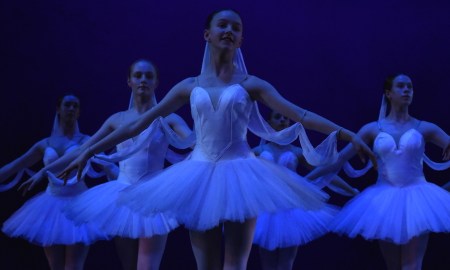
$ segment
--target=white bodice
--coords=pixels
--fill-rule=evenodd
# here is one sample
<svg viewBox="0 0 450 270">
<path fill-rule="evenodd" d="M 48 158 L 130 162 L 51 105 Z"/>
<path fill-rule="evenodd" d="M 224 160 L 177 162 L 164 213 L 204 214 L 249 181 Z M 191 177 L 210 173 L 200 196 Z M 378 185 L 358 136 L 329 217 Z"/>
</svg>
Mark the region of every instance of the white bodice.
<svg viewBox="0 0 450 270">
<path fill-rule="evenodd" d="M 381 131 L 379 132 L 374 141 L 374 151 L 377 155 L 378 167 L 378 182 L 383 183 L 388 183 L 397 186 L 403 186 L 420 182 L 426 181 L 423 172 L 423 158 L 425 143 L 422 134 L 415 129 L 410 129 L 400 136 L 398 144 L 391 134 Z"/>
<path fill-rule="evenodd" d="M 217 104 L 213 105 L 208 93 L 204 88 L 196 87 L 192 90 L 190 99 L 192 116 L 195 124 L 195 130 L 197 139 L 195 148 L 191 155 L 191 159 L 211 161 L 216 161 L 226 159 L 232 159 L 240 157 L 244 158 L 253 155 L 246 141 L 247 131 L 250 115 L 254 106 L 252 101 L 243 87 L 237 83 L 214 91 L 221 91 Z"/>
<path fill-rule="evenodd" d="M 168 142 L 162 130 L 158 129 L 152 137 L 141 149 L 126 159 L 119 162 L 120 173 L 119 176 L 118 181 L 124 181 L 131 184 L 139 180 L 143 175 L 161 170 L 164 166 L 165 157 L 168 147 Z M 130 147 L 134 142 L 137 138 L 129 139 L 117 145 L 117 151 Z M 139 136 L 146 136 L 142 132 Z"/>
</svg>

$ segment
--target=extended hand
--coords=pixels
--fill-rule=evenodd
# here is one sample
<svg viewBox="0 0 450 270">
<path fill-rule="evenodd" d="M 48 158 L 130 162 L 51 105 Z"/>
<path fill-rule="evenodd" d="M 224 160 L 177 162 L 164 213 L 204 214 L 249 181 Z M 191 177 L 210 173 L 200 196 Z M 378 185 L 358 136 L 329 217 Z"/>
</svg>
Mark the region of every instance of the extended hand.
<svg viewBox="0 0 450 270">
<path fill-rule="evenodd" d="M 443 160 L 445 161 L 450 159 L 450 143 L 443 151 Z"/>
<path fill-rule="evenodd" d="M 90 154 L 86 151 L 83 152 L 65 168 L 62 173 L 58 175 L 58 179 L 59 178 L 64 180 L 64 185 L 66 184 L 70 174 L 73 170 L 77 169 L 77 181 L 78 179 L 79 181 L 82 176 L 83 169 L 84 169 L 87 163 L 87 161 L 90 157 Z"/>
<path fill-rule="evenodd" d="M 377 170 L 377 160 L 375 155 L 366 143 L 357 135 L 355 135 L 352 140 L 352 144 L 361 160 L 364 164 L 366 162 L 365 155 L 369 157 L 372 162 L 373 166 L 374 169 Z"/>
<path fill-rule="evenodd" d="M 18 191 L 23 190 L 22 195 L 24 195 L 30 190 L 39 182 L 43 179 L 45 179 L 47 175 L 46 176 L 46 171 L 42 170 L 40 170 L 29 179 L 23 183 L 19 186 Z"/>
</svg>

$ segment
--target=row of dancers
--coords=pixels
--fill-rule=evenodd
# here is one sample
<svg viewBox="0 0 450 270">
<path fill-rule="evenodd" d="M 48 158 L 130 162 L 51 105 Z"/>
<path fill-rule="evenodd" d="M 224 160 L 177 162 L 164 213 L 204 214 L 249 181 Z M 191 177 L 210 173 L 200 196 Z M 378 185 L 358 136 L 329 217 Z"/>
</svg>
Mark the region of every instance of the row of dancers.
<svg viewBox="0 0 450 270">
<path fill-rule="evenodd" d="M 43 246 L 51 269 L 82 269 L 89 244 L 97 240 L 114 238 L 124 269 L 159 269 L 168 233 L 181 225 L 189 230 L 192 249 L 199 269 L 245 269 L 253 242 L 261 247 L 263 269 L 291 269 L 299 246 L 315 239 L 330 231 L 379 240 L 388 269 L 420 269 L 425 251 L 429 232 L 447 232 L 450 228 L 450 193 L 426 181 L 423 175 L 424 143 L 431 142 L 444 149 L 444 161 L 450 157 L 450 137 L 435 124 L 419 120 L 409 115 L 408 109 L 412 101 L 413 91 L 411 79 L 403 74 L 387 78 L 384 90 L 382 111 L 378 120 L 366 125 L 356 134 L 316 114 L 287 101 L 268 82 L 247 73 L 240 48 L 242 41 L 243 24 L 239 14 L 233 10 L 226 9 L 214 12 L 207 19 L 204 34 L 206 46 L 200 75 L 183 80 L 173 87 L 161 102 L 157 103 L 154 92 L 158 84 L 158 70 L 149 60 L 138 60 L 131 65 L 127 82 L 133 93 L 129 109 L 112 115 L 92 137 L 80 133 L 77 124 L 80 101 L 73 95 L 65 96 L 59 105 L 52 135 L 36 144 L 23 156 L 0 169 L 0 182 L 43 159 L 45 166 L 19 187 L 27 191 L 44 179 L 49 179 L 47 190 L 29 201 L 3 224 L 2 232 L 12 237 L 22 237 L 33 243 Z M 360 194 L 336 175 L 355 153 L 367 155 L 378 172 L 377 183 Z M 114 180 L 88 189 L 82 179 L 93 163 L 98 163 Z M 329 196 L 319 189 L 324 185 L 356 197 L 341 210 L 326 203 Z M 184 104 L 190 104 L 194 131 L 174 112 Z M 318 148 L 313 147 L 306 136 L 305 128 L 328 135 Z M 248 129 L 268 142 L 251 150 L 246 139 Z M 305 178 L 295 173 L 301 160 L 316 168 Z M 274 110 L 267 122 L 260 116 L 256 100 Z M 192 150 L 185 159 L 169 150 L 169 146 Z M 338 153 L 335 144 L 338 139 L 350 142 L 349 146 Z M 111 155 L 100 154 L 114 146 L 117 152 Z M 165 158 L 175 163 L 164 169 Z M 301 148 L 290 145 L 298 137 Z M 118 173 L 112 164 L 119 161 Z M 441 170 L 449 164 L 441 164 Z M 287 118 L 294 120 L 292 126 Z"/>
</svg>

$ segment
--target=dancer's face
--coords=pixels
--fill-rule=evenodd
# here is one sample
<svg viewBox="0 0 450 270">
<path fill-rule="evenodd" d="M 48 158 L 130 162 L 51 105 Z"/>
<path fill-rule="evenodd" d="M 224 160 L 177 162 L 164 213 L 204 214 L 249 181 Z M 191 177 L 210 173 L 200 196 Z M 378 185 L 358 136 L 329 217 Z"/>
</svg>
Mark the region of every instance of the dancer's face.
<svg viewBox="0 0 450 270">
<path fill-rule="evenodd" d="M 131 70 L 128 80 L 128 85 L 132 90 L 134 96 L 147 99 L 153 95 L 154 91 L 158 84 L 157 73 L 155 67 L 150 63 L 146 61 L 141 61 L 134 64 Z"/>
<path fill-rule="evenodd" d="M 78 98 L 72 95 L 66 95 L 62 100 L 57 110 L 59 114 L 60 119 L 63 121 L 71 121 L 69 120 L 75 121 L 78 119 L 80 111 L 80 102 Z"/>
<path fill-rule="evenodd" d="M 242 32 L 243 28 L 241 19 L 239 15 L 234 12 L 230 10 L 225 10 L 217 13 L 213 18 L 210 23 L 209 29 L 206 29 L 204 33 L 204 37 L 206 41 L 211 43 L 214 46 L 221 48 L 227 48 L 231 49 L 240 48 L 242 41 Z"/>
<path fill-rule="evenodd" d="M 391 90 L 387 91 L 386 90 L 386 95 L 390 102 L 392 106 L 401 105 L 410 105 L 412 101 L 413 95 L 413 87 L 411 79 L 408 76 L 404 75 L 400 75 L 396 77 L 395 77 L 393 81 Z"/>
<path fill-rule="evenodd" d="M 270 116 L 269 123 L 274 130 L 279 131 L 280 131 L 290 126 L 290 121 L 288 118 L 281 114 L 277 112 L 272 112 Z"/>
</svg>

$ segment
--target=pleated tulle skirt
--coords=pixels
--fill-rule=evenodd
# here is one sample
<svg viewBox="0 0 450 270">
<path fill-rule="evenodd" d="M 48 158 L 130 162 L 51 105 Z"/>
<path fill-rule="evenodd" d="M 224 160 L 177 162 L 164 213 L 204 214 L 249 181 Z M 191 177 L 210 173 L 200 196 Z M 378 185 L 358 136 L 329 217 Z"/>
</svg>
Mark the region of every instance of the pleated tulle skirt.
<svg viewBox="0 0 450 270">
<path fill-rule="evenodd" d="M 84 244 L 88 245 L 97 240 L 106 239 L 106 235 L 100 231 L 97 227 L 90 224 L 85 224 L 77 225 L 63 214 L 62 209 L 77 196 L 56 196 L 47 191 L 35 196 L 29 200 L 19 209 L 3 224 L 2 231 L 10 237 L 21 237 L 32 243 L 42 246 L 61 245 Z"/>
<path fill-rule="evenodd" d="M 247 219 L 256 217 L 263 212 L 273 212 L 285 209 L 301 208 L 306 209 L 318 209 L 324 206 L 328 195 L 311 184 L 305 179 L 286 168 L 269 161 L 253 157 L 224 160 L 216 162 L 193 160 L 185 160 L 170 167 L 148 181 L 143 181 L 124 190 L 119 201 L 133 210 L 145 215 L 151 215 L 155 213 L 169 213 L 177 218 L 178 222 L 190 229 L 202 231 L 213 228 L 223 221 L 229 221 L 242 222 Z"/>
<path fill-rule="evenodd" d="M 429 232 L 450 232 L 450 193 L 439 187 L 426 181 L 416 184 L 400 187 L 379 183 L 368 188 L 349 202 L 341 211 L 331 225 L 334 232 L 352 237 L 359 235 L 367 239 L 375 239 L 389 241 L 398 244 L 402 244 L 406 243 L 414 237 Z"/>
<path fill-rule="evenodd" d="M 143 216 L 136 212 L 126 207 L 117 205 L 117 200 L 121 191 L 131 185 L 121 181 L 112 181 L 97 186 L 90 189 L 79 196 L 63 209 L 68 218 L 74 220 L 76 224 L 91 223 L 95 224 L 105 233 L 111 237 L 119 236 L 120 237 L 131 238 L 150 237 L 154 235 L 164 235 L 179 226 L 174 218 L 167 218 L 163 214 L 159 213 L 149 216 Z"/>
<path fill-rule="evenodd" d="M 303 245 L 320 237 L 329 232 L 329 225 L 338 212 L 338 208 L 331 205 L 327 205 L 321 209 L 312 211 L 313 210 L 308 211 L 300 209 L 293 209 L 270 214 L 268 213 L 264 213 L 258 216 L 256 226 L 253 243 L 268 250 L 273 250 L 279 248 L 284 248 Z"/>
</svg>

